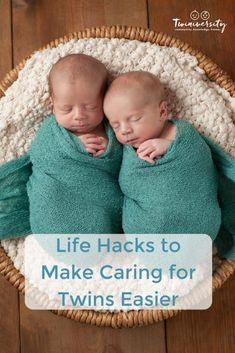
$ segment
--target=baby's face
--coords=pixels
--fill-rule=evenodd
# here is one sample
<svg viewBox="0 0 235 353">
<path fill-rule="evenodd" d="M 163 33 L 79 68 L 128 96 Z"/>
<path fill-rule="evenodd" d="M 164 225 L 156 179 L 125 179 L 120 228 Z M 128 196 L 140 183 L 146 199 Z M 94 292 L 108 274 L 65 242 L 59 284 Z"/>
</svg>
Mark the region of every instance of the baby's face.
<svg viewBox="0 0 235 353">
<path fill-rule="evenodd" d="M 136 148 L 138 148 L 142 142 L 146 141 L 146 140 L 159 137 L 164 127 L 167 116 L 166 102 L 150 101 L 144 97 L 115 94 L 112 98 L 111 95 L 104 103 L 104 111 L 115 133 L 118 140 L 123 144 L 129 144 Z"/>
<path fill-rule="evenodd" d="M 66 82 L 57 84 L 57 86 L 53 88 L 53 98 L 52 96 L 53 110 L 57 121 L 61 126 L 70 131 L 77 134 L 81 134 L 90 132 L 98 126 L 102 122 L 104 114 L 103 111 L 103 96 L 101 93 L 100 87 L 94 84 L 77 81 L 73 83 Z"/>
</svg>

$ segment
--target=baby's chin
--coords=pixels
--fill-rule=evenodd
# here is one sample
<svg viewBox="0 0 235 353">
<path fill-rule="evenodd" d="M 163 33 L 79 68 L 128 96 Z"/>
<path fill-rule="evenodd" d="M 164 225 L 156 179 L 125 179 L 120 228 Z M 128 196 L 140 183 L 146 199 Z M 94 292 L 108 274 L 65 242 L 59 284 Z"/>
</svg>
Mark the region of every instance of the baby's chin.
<svg viewBox="0 0 235 353">
<path fill-rule="evenodd" d="M 133 148 L 137 149 L 140 145 L 142 143 L 138 142 L 130 143 L 124 142 L 124 144 L 126 144 L 133 147 Z"/>
<path fill-rule="evenodd" d="M 76 134 L 84 134 L 91 133 L 98 127 L 89 125 L 85 125 L 82 127 L 75 127 L 70 129 L 68 129 L 72 132 Z"/>
<path fill-rule="evenodd" d="M 141 142 L 142 141 L 137 140 L 139 141 L 128 142 L 123 139 L 119 138 L 116 136 L 119 142 L 124 145 L 128 145 L 133 147 L 134 148 L 138 148 L 140 146 Z"/>
</svg>

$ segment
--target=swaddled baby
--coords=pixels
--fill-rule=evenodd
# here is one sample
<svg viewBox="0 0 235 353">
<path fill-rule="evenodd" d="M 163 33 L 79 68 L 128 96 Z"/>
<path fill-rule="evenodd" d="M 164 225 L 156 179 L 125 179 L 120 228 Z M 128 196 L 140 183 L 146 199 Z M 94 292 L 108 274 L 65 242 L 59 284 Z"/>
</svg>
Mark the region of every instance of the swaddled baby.
<svg viewBox="0 0 235 353">
<path fill-rule="evenodd" d="M 221 213 L 217 198 L 217 191 L 218 185 L 217 174 L 212 159 L 210 149 L 197 131 L 187 122 L 175 119 L 168 120 L 166 103 L 164 99 L 164 89 L 157 77 L 147 72 L 131 72 L 118 76 L 111 84 L 105 96 L 104 103 L 104 111 L 119 141 L 124 144 L 122 164 L 119 179 L 120 187 L 124 194 L 123 219 L 123 228 L 125 233 L 203 233 L 215 238 L 219 230 L 221 222 Z"/>
<path fill-rule="evenodd" d="M 39 129 L 29 152 L 31 161 L 33 165 L 33 171 L 27 186 L 30 204 L 30 222 L 33 233 L 119 233 L 121 229 L 121 210 L 123 199 L 118 183 L 118 177 L 122 155 L 122 147 L 116 139 L 108 123 L 104 119 L 103 106 L 103 98 L 107 83 L 107 71 L 104 65 L 94 58 L 81 54 L 72 54 L 61 59 L 54 65 L 49 75 L 49 86 L 54 115 L 48 117 Z"/>
</svg>

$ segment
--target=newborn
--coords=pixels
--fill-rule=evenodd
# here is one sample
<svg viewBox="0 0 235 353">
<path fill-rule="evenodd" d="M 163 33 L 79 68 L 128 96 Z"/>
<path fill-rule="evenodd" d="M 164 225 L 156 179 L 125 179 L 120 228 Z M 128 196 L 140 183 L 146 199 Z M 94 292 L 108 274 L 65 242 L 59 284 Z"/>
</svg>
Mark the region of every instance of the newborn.
<svg viewBox="0 0 235 353">
<path fill-rule="evenodd" d="M 122 148 L 116 139 L 108 123 L 104 121 L 103 104 L 103 98 L 107 82 L 107 72 L 105 66 L 94 58 L 81 54 L 72 54 L 61 59 L 54 65 L 49 75 L 49 86 L 54 115 L 47 118 L 39 129 L 34 141 L 29 149 L 30 159 L 33 165 L 33 171 L 27 186 L 30 204 L 30 223 L 33 233 L 119 233 L 121 229 L 121 219 L 122 195 L 118 183 L 118 177 L 122 155 Z"/>
<path fill-rule="evenodd" d="M 104 103 L 104 111 L 119 141 L 124 144 L 123 157 L 119 179 L 120 187 L 124 194 L 123 219 L 123 228 L 125 233 L 201 233 L 210 235 L 214 240 L 221 225 L 221 212 L 217 199 L 218 179 L 209 148 L 198 132 L 190 124 L 185 121 L 174 119 L 168 121 L 167 105 L 164 99 L 164 89 L 157 77 L 147 72 L 129 72 L 118 77 L 112 82 L 105 96 Z"/>
</svg>

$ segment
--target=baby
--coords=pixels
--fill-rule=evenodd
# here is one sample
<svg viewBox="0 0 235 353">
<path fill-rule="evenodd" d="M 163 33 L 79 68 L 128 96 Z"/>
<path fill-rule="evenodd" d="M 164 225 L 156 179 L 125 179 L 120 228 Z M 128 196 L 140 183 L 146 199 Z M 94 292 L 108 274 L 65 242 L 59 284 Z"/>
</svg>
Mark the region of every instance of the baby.
<svg viewBox="0 0 235 353">
<path fill-rule="evenodd" d="M 95 156 L 101 155 L 107 147 L 108 143 L 108 139 L 104 129 L 103 120 L 104 116 L 103 109 L 103 98 L 107 83 L 107 71 L 104 65 L 94 58 L 83 54 L 72 54 L 60 59 L 52 68 L 49 75 L 49 87 L 52 105 L 56 120 L 58 124 L 79 137 L 85 146 L 87 151 Z"/>
<path fill-rule="evenodd" d="M 107 71 L 104 65 L 94 58 L 81 54 L 72 54 L 61 59 L 54 65 L 49 74 L 49 88 L 54 115 L 48 117 L 39 129 L 29 151 L 31 161 L 33 165 L 33 171 L 27 186 L 30 204 L 30 220 L 31 228 L 34 233 L 119 233 L 121 229 L 121 219 L 122 195 L 118 183 L 118 177 L 122 156 L 122 148 L 116 139 L 108 123 L 104 119 L 103 106 L 103 98 L 107 83 Z"/>
<path fill-rule="evenodd" d="M 221 221 L 221 213 L 217 198 L 217 174 L 214 166 L 209 148 L 200 135 L 189 123 L 178 119 L 168 120 L 166 101 L 164 99 L 164 89 L 157 77 L 147 72 L 129 72 L 118 77 L 112 82 L 105 96 L 104 103 L 104 111 L 119 141 L 124 144 L 123 159 L 119 179 L 120 186 L 124 194 L 123 219 L 123 228 L 125 233 L 204 233 L 209 235 L 214 239 L 218 233 Z"/>
<path fill-rule="evenodd" d="M 167 108 L 166 103 L 163 99 L 164 90 L 159 80 L 153 75 L 147 72 L 130 72 L 127 74 L 120 75 L 112 84 L 105 98 L 104 106 L 105 112 L 115 132 L 117 139 L 123 144 L 128 144 L 137 149 L 137 154 L 140 158 L 153 164 L 155 158 L 159 158 L 165 153 L 168 146 L 175 136 L 176 128 L 174 124 L 167 120 Z"/>
</svg>

